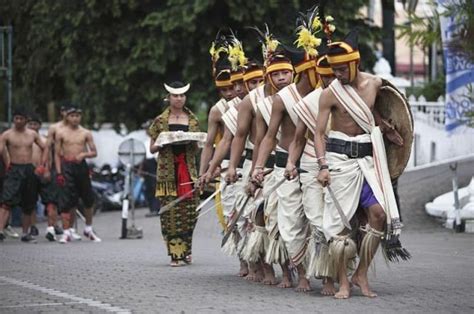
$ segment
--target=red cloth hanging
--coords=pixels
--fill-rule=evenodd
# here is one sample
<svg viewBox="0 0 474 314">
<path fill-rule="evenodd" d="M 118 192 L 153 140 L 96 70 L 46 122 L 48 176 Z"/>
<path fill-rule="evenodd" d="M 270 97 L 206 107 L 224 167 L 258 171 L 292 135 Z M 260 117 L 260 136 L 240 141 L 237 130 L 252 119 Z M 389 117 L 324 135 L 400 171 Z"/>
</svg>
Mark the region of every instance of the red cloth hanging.
<svg viewBox="0 0 474 314">
<path fill-rule="evenodd" d="M 190 199 L 194 196 L 190 192 L 193 188 L 193 184 L 180 185 L 183 183 L 187 183 L 191 181 L 190 174 L 186 162 L 186 156 L 184 152 L 177 154 L 174 158 L 176 175 L 177 179 L 177 196 L 179 197 L 189 192 L 189 196 L 184 199 Z"/>
</svg>

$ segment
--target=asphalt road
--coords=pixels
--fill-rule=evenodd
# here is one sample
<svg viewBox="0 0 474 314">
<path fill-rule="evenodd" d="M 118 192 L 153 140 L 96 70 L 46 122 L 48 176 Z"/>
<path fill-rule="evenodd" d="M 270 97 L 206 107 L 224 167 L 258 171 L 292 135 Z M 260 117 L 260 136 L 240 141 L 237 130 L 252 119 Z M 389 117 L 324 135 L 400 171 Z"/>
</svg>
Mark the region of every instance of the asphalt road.
<svg viewBox="0 0 474 314">
<path fill-rule="evenodd" d="M 119 240 L 121 218 L 118 212 L 102 213 L 95 218 L 94 226 L 103 239 L 103 243 L 94 243 L 84 240 L 64 245 L 49 242 L 41 236 L 38 244 L 24 244 L 17 240 L 9 239 L 0 244 L 0 313 L 127 313 L 242 313 L 246 312 L 271 313 L 401 313 L 474 313 L 474 236 L 469 234 L 456 234 L 446 229 L 424 213 L 422 204 L 440 193 L 450 189 L 450 180 L 446 178 L 448 172 L 440 168 L 418 173 L 406 173 L 399 181 L 406 228 L 402 236 L 403 245 L 413 254 L 412 261 L 386 266 L 379 253 L 376 259 L 376 273 L 369 273 L 373 288 L 380 296 L 375 299 L 364 298 L 355 288 L 350 300 L 337 300 L 319 295 L 321 284 L 315 279 L 311 281 L 314 292 L 297 294 L 293 289 L 281 289 L 247 281 L 237 276 L 238 264 L 236 258 L 228 257 L 221 253 L 219 247 L 221 235 L 217 220 L 211 212 L 198 222 L 194 239 L 193 265 L 171 269 L 161 237 L 158 218 L 144 218 L 147 209 L 138 210 L 136 225 L 144 228 L 144 238 L 139 240 Z M 462 174 L 467 178 L 474 168 L 470 162 Z M 44 233 L 44 223 L 39 232 Z"/>
</svg>

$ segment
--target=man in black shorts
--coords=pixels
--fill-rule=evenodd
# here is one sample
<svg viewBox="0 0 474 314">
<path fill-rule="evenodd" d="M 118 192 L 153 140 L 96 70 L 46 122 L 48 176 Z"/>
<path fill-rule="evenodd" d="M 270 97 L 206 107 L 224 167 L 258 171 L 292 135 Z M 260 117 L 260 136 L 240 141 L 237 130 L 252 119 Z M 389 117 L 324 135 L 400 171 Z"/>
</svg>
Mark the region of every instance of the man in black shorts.
<svg viewBox="0 0 474 314">
<path fill-rule="evenodd" d="M 55 227 L 57 220 L 57 206 L 58 192 L 55 180 L 51 180 L 51 175 L 49 163 L 49 157 L 47 160 L 48 164 L 44 166 L 41 162 L 41 150 L 37 145 L 33 145 L 33 163 L 38 169 L 37 173 L 38 185 L 38 193 L 43 204 L 48 218 L 48 225 L 45 237 L 50 241 L 56 241 L 56 236 Z M 29 117 L 27 127 L 39 134 L 42 123 L 40 117 L 34 114 Z M 40 135 L 41 140 L 46 144 L 46 138 Z"/>
<path fill-rule="evenodd" d="M 7 148 L 10 158 L 10 163 L 7 167 L 3 188 L 0 200 L 0 241 L 3 241 L 5 237 L 3 230 L 9 216 L 11 207 L 20 205 L 23 211 L 22 219 L 23 233 L 21 240 L 24 242 L 37 242 L 29 233 L 29 228 L 31 224 L 31 215 L 36 206 L 37 196 L 37 181 L 35 173 L 35 167 L 32 160 L 33 156 L 33 145 L 36 143 L 43 152 L 46 147 L 36 132 L 26 128 L 27 119 L 27 115 L 25 111 L 21 109 L 16 109 L 13 115 L 13 127 L 5 132 L 0 139 L 0 156 Z M 44 153 L 40 160 L 45 161 Z"/>
<path fill-rule="evenodd" d="M 55 164 L 57 173 L 56 177 L 57 185 L 64 187 L 60 197 L 61 216 L 63 223 L 64 233 L 60 240 L 60 243 L 66 243 L 72 240 L 71 227 L 71 211 L 77 208 L 80 198 L 84 205 L 84 210 L 86 225 L 83 233 L 86 237 L 95 242 L 101 242 L 101 240 L 94 232 L 92 228 L 93 205 L 94 199 L 88 167 L 85 159 L 97 156 L 96 148 L 93 139 L 91 131 L 80 126 L 82 110 L 72 107 L 67 109 L 67 125 L 56 132 L 55 149 Z"/>
</svg>

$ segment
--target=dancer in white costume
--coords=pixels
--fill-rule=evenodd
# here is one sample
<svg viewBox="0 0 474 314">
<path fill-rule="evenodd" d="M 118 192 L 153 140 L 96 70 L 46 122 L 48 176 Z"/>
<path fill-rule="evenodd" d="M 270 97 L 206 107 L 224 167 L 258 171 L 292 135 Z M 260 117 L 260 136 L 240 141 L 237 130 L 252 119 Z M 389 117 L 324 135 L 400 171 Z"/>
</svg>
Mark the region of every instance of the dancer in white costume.
<svg viewBox="0 0 474 314">
<path fill-rule="evenodd" d="M 309 47 L 304 45 L 305 49 L 297 49 L 286 47 L 286 54 L 290 57 L 297 76 L 297 82 L 284 87 L 272 98 L 273 102 L 268 129 L 259 149 L 255 169 L 252 176 L 254 181 L 263 183 L 263 166 L 274 147 L 276 146 L 275 165 L 274 175 L 278 178 L 284 178 L 284 173 L 288 157 L 288 150 L 290 143 L 293 139 L 295 128 L 298 118 L 293 108 L 296 103 L 301 101 L 303 97 L 316 88 L 317 82 L 315 67 L 316 63 L 315 59 L 316 45 L 319 41 L 312 40 Z M 297 268 L 299 276 L 297 291 L 310 291 L 309 280 L 306 278 L 304 261 L 306 254 L 307 222 L 303 207 L 301 189 L 298 177 L 283 183 L 277 189 L 278 199 L 278 227 L 289 254 L 292 265 Z M 310 145 L 306 145 L 303 158 L 308 158 L 308 162 L 316 163 L 314 148 Z M 307 53 L 310 49 L 315 53 Z"/>
<path fill-rule="evenodd" d="M 388 170 L 382 132 L 379 126 L 381 119 L 379 114 L 374 109 L 375 98 L 382 83 L 381 79 L 372 75 L 358 70 L 360 56 L 357 47 L 357 34 L 353 31 L 342 41 L 329 44 L 328 59 L 337 78 L 328 88 L 323 91 L 320 98 L 315 141 L 320 169 L 317 180 L 325 187 L 329 185 L 334 194 L 334 198 L 326 192 L 323 225 L 325 236 L 330 242 L 329 247 L 340 286 L 334 297 L 341 299 L 349 298 L 351 286 L 347 276 L 347 264 L 357 253 L 357 247 L 343 221 L 342 214 L 348 219 L 354 218 L 358 208 L 362 208 L 367 216 L 367 224 L 360 229 L 364 234 L 359 253 L 361 260 L 352 277 L 352 284 L 361 288 L 362 293 L 369 298 L 377 296 L 369 287 L 367 274 L 369 266 L 382 238 L 385 243 L 399 243 L 398 237 L 402 226 L 399 219 L 398 212 Z M 389 257 L 398 256 L 404 259 L 409 258 L 409 253 L 400 246 L 386 245 L 384 248 Z M 403 140 L 393 127 L 384 129 L 386 138 L 398 145 L 403 145 Z M 331 130 L 326 141 L 324 133 L 331 113 Z M 340 168 L 340 172 L 329 173 L 328 168 Z M 338 212 L 338 204 L 343 214 Z"/>
<path fill-rule="evenodd" d="M 301 160 L 300 168 L 306 170 L 298 175 L 300 180 L 303 196 L 303 203 L 306 216 L 310 224 L 311 231 L 311 235 L 309 239 L 307 251 L 308 263 L 306 274 L 307 279 L 311 277 L 323 278 L 324 285 L 321 294 L 326 295 L 334 295 L 335 289 L 332 277 L 333 273 L 329 258 L 329 252 L 327 243 L 322 230 L 324 202 L 322 185 L 314 179 L 318 171 L 317 162 L 307 162 L 306 158 Z M 331 69 L 326 57 L 327 47 L 325 46 L 318 49 L 319 54 L 316 64 L 316 69 L 319 79 L 320 87 L 311 92 L 295 105 L 294 109 L 299 118 L 296 127 L 294 139 L 289 148 L 289 156 L 286 168 L 285 174 L 289 179 L 293 179 L 298 176 L 296 165 L 302 154 L 305 146 L 308 142 L 314 145 L 311 139 L 314 138 L 316 126 L 316 120 L 318 112 L 319 98 L 323 89 L 329 86 L 335 77 Z"/>
</svg>

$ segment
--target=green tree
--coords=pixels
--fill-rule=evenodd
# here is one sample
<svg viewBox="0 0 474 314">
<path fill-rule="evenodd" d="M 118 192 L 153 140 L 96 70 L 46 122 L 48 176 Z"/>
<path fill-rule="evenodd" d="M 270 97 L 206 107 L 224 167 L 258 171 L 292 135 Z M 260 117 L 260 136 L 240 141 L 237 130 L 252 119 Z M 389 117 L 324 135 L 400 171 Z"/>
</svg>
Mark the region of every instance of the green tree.
<svg viewBox="0 0 474 314">
<path fill-rule="evenodd" d="M 140 0 L 72 0 L 66 1 L 44 0 L 0 0 L 0 16 L 4 17 L 0 24 L 12 24 L 14 28 L 14 103 L 27 103 L 45 116 L 47 102 L 69 99 L 85 107 L 85 123 L 111 121 L 117 123 L 123 123 L 132 128 L 159 113 L 164 95 L 163 82 L 180 76 L 193 85 L 187 103 L 196 111 L 205 110 L 218 99 L 212 83 L 210 59 L 208 53 L 210 43 L 219 29 L 229 27 L 236 31 L 249 55 L 259 56 L 260 50 L 254 32 L 246 27 L 255 25 L 261 27 L 266 21 L 275 34 L 287 38 L 287 43 L 294 40 L 295 21 L 298 11 L 304 11 L 314 5 L 314 1 L 304 0 L 279 1 L 267 0 L 252 2 L 241 0 L 170 0 L 164 1 Z M 368 27 L 363 17 L 357 13 L 366 4 L 366 0 L 328 2 L 324 11 L 334 17 L 337 28 L 335 38 L 356 27 L 361 28 L 360 45 L 364 68 L 371 68 L 374 62 L 372 48 L 378 39 L 377 29 Z"/>
</svg>

